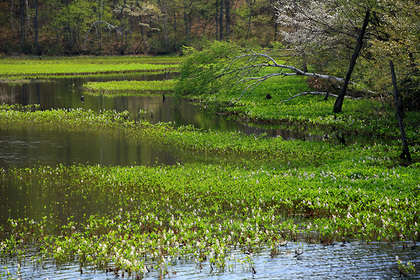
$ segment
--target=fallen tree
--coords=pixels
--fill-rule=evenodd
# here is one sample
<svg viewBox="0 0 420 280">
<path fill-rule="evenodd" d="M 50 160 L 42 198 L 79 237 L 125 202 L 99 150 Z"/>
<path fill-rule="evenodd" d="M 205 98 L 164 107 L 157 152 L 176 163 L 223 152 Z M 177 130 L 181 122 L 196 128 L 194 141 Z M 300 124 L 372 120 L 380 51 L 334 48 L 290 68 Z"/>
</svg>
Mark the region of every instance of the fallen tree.
<svg viewBox="0 0 420 280">
<path fill-rule="evenodd" d="M 344 78 L 318 73 L 305 71 L 294 66 L 282 64 L 278 63 L 275 58 L 267 54 L 252 52 L 241 54 L 238 50 L 239 48 L 229 43 L 215 42 L 209 48 L 202 51 L 197 51 L 191 48 L 185 48 L 188 56 L 180 68 L 180 78 L 177 88 L 177 93 L 212 94 L 224 91 L 238 92 L 236 99 L 237 100 L 249 95 L 265 81 L 271 78 L 280 76 L 285 77 L 295 76 L 310 77 L 329 81 L 334 84 L 340 89 L 345 82 Z M 324 95 L 327 97 L 339 97 L 332 92 L 318 91 L 303 92 L 281 102 L 285 103 L 297 97 L 308 95 Z M 349 81 L 349 85 L 354 83 Z"/>
</svg>

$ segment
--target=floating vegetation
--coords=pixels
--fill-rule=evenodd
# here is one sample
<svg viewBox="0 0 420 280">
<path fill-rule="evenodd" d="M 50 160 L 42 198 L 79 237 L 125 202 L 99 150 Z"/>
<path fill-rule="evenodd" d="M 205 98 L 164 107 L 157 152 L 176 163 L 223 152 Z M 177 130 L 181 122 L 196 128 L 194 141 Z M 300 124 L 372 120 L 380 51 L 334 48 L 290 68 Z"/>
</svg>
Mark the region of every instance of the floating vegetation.
<svg viewBox="0 0 420 280">
<path fill-rule="evenodd" d="M 258 100 L 249 98 L 224 109 L 234 115 L 255 120 L 285 120 L 299 124 L 322 124 L 329 127 L 345 127 L 347 132 L 357 128 L 354 134 L 371 136 L 369 146 L 356 141 L 344 144 L 333 136 L 319 142 L 285 141 L 281 137 L 249 136 L 234 132 L 207 131 L 188 126 L 175 127 L 172 123 L 152 123 L 145 121 L 133 121 L 127 112 L 66 109 L 44 111 L 38 106 L 0 105 L 0 126 L 5 129 L 69 131 L 95 133 L 134 142 L 151 141 L 162 147 L 193 157 L 213 160 L 167 166 L 137 166 L 63 165 L 0 169 L 0 259 L 6 264 L 15 268 L 16 276 L 6 272 L 1 276 L 21 278 L 21 269 L 28 257 L 33 266 L 49 261 L 55 264 L 77 263 L 81 274 L 88 269 L 114 275 L 143 278 L 153 271 L 161 278 L 176 275 L 175 264 L 181 261 L 192 262 L 200 272 L 205 266 L 210 273 L 242 270 L 254 275 L 260 272 L 253 257 L 263 251 L 273 258 L 287 252 L 286 247 L 295 244 L 289 255 L 299 261 L 304 260 L 308 244 L 343 245 L 354 239 L 370 244 L 381 243 L 404 248 L 415 248 L 420 240 L 420 173 L 417 117 L 412 118 L 409 133 L 413 162 L 407 167 L 400 165 L 398 142 L 390 131 L 394 129 L 391 119 L 378 114 L 357 113 L 328 116 L 322 102 L 310 98 L 311 108 L 296 99 L 285 108 L 265 99 Z M 134 91 L 170 87 L 174 81 L 166 81 L 159 84 L 126 82 L 89 84 L 94 91 Z M 410 276 L 415 273 L 415 260 L 393 261 L 400 275 Z M 210 95 L 206 98 L 196 97 L 206 105 L 216 102 L 227 104 L 231 97 Z M 105 65 L 113 60 L 91 58 L 85 64 L 100 62 Z M 261 97 L 273 91 L 262 88 L 254 94 Z M 114 58 L 122 64 L 130 61 L 125 58 Z M 75 58 L 76 68 L 84 63 Z M 50 65 L 62 61 L 51 59 Z M 273 94 L 271 101 L 281 98 Z M 289 95 L 285 88 L 281 94 Z"/>
<path fill-rule="evenodd" d="M 220 271 L 226 270 L 230 261 L 246 263 L 249 270 L 256 269 L 252 265 L 252 253 L 264 250 L 278 251 L 289 242 L 303 241 L 309 243 L 335 244 L 345 242 L 357 237 L 367 242 L 382 241 L 390 243 L 400 242 L 401 246 L 407 242 L 414 244 L 420 240 L 420 222 L 418 212 L 420 208 L 418 178 L 418 170 L 395 169 L 386 173 L 374 169 L 358 175 L 357 169 L 348 169 L 344 173 L 313 169 L 311 174 L 307 170 L 276 170 L 264 167 L 253 169 L 238 166 L 193 164 L 184 166 L 132 167 L 73 166 L 42 167 L 27 169 L 14 169 L 0 173 L 3 185 L 14 186 L 17 195 L 42 199 L 43 208 L 38 209 L 30 201 L 24 211 L 29 211 L 41 218 L 37 220 L 19 219 L 9 219 L 5 227 L 1 253 L 3 257 L 18 257 L 27 253 L 26 249 L 32 243 L 39 259 L 52 258 L 59 262 L 78 261 L 82 267 L 88 264 L 103 270 L 110 268 L 118 273 L 125 271 L 140 277 L 153 268 L 167 274 L 172 260 L 187 259 L 199 264 L 205 263 Z M 68 217 L 58 215 L 64 210 L 75 214 Z M 243 252 L 231 258 L 234 249 Z M 300 256 L 304 251 L 299 249 L 295 255 Z M 369 174 L 373 179 L 364 177 Z"/>
<path fill-rule="evenodd" d="M 253 265 L 252 254 L 268 249 L 274 257 L 287 242 L 302 242 L 329 245 L 347 242 L 355 237 L 369 243 L 376 242 L 397 243 L 401 246 L 412 246 L 420 241 L 420 179 L 419 165 L 415 163 L 408 167 L 400 167 L 394 164 L 398 155 L 389 143 L 366 146 L 355 143 L 335 149 L 336 143 L 321 142 L 285 141 L 279 138 L 246 136 L 242 134 L 199 130 L 192 127 L 174 127 L 170 124 L 161 123 L 153 125 L 147 122 L 135 122 L 129 119 L 126 112 L 104 111 L 97 113 L 81 110 L 62 110 L 40 111 L 36 108 L 2 105 L 0 112 L 0 123 L 4 128 L 17 126 L 27 129 L 50 129 L 57 127 L 70 130 L 87 131 L 101 130 L 113 137 L 123 137 L 132 141 L 156 140 L 163 145 L 188 153 L 222 155 L 221 159 L 213 164 L 200 163 L 169 166 L 155 166 L 109 167 L 84 165 L 47 167 L 3 170 L 0 176 L 2 199 L 12 189 L 22 203 L 25 196 L 25 207 L 13 207 L 8 200 L 2 202 L 3 219 L 10 219 L 4 226 L 1 249 L 2 258 L 18 258 L 31 252 L 38 259 L 53 259 L 59 262 L 78 261 L 81 270 L 88 265 L 107 272 L 143 277 L 152 269 L 164 275 L 171 272 L 173 260 L 183 259 L 195 262 L 198 266 L 207 265 L 216 271 L 225 271 L 232 263 L 241 264 L 252 273 L 259 270 Z M 299 250 L 295 253 L 297 258 L 305 251 Z M 29 212 L 36 218 L 25 218 Z M 413 157 L 419 157 L 417 148 Z M 71 217 L 59 213 L 72 213 Z"/>
<path fill-rule="evenodd" d="M 410 261 L 406 263 L 406 264 L 401 261 L 398 256 L 396 256 L 396 260 L 398 265 L 398 268 L 400 272 L 400 276 L 408 277 L 413 276 L 416 274 L 415 264 L 414 264 Z"/>
<path fill-rule="evenodd" d="M 173 92 L 174 88 L 175 82 L 174 80 L 164 80 L 160 81 L 121 81 L 99 82 L 88 82 L 82 86 L 91 94 L 110 95 L 108 96 L 119 95 L 132 95 L 145 94 L 152 93 Z"/>
<path fill-rule="evenodd" d="M 93 58 L 88 59 L 84 58 L 53 58 L 31 59 L 2 59 L 0 66 L 0 76 L 3 78 L 15 79 L 26 78 L 66 76 L 78 74 L 79 75 L 109 74 L 139 72 L 151 72 L 174 71 L 178 69 L 179 58 L 174 57 L 162 60 L 143 57 L 109 58 L 101 57 Z"/>
</svg>

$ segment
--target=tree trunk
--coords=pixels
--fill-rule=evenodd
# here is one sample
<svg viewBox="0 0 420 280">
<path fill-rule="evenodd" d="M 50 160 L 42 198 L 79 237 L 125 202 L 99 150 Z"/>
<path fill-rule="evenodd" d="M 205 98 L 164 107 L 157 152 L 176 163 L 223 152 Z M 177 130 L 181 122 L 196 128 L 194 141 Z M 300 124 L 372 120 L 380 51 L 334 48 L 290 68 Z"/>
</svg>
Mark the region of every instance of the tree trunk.
<svg viewBox="0 0 420 280">
<path fill-rule="evenodd" d="M 369 22 L 370 12 L 370 10 L 367 10 L 366 13 L 364 20 L 363 25 L 358 38 L 356 48 L 351 58 L 349 67 L 346 76 L 344 84 L 338 97 L 335 102 L 333 112 L 335 113 L 339 113 L 342 111 L 342 107 L 345 95 L 346 95 L 347 88 L 350 81 L 351 75 L 354 68 L 363 43 L 363 40 L 367 26 Z"/>
<path fill-rule="evenodd" d="M 219 7 L 218 9 L 219 2 L 220 1 L 216 0 L 215 4 L 216 6 L 215 5 L 216 11 L 215 15 L 216 27 L 216 40 L 219 40 Z"/>
<path fill-rule="evenodd" d="M 144 53 L 148 54 L 148 44 L 147 42 L 145 28 L 143 24 L 142 23 L 143 23 L 143 19 L 141 13 L 139 16 L 139 22 L 141 23 L 140 25 L 140 32 L 142 37 L 144 48 Z"/>
<path fill-rule="evenodd" d="M 29 0 L 25 0 L 26 11 L 27 17 L 26 15 L 27 22 L 27 26 L 26 30 L 29 30 L 30 28 L 30 13 L 29 4 Z"/>
<path fill-rule="evenodd" d="M 24 18 L 24 0 L 20 0 L 20 8 L 21 26 L 21 48 L 22 52 L 24 51 L 25 39 L 25 28 L 24 23 L 25 25 Z"/>
<path fill-rule="evenodd" d="M 190 13 L 187 13 L 187 8 L 188 7 L 184 6 L 184 19 L 185 27 L 187 38 L 187 40 L 191 46 L 191 17 Z"/>
<path fill-rule="evenodd" d="M 407 141 L 402 115 L 402 112 L 399 100 L 399 94 L 398 94 L 396 78 L 393 62 L 390 59 L 390 65 L 392 78 L 393 86 L 394 98 L 396 110 L 396 114 L 400 130 L 402 143 L 403 147 L 403 153 L 401 154 L 401 158 L 405 158 L 408 162 L 411 162 L 411 157 L 408 146 Z"/>
<path fill-rule="evenodd" d="M 173 16 L 174 20 L 173 22 L 174 26 L 174 41 L 173 45 L 175 50 L 177 50 L 177 18 L 176 7 L 174 7 L 174 12 Z"/>
<path fill-rule="evenodd" d="M 40 49 L 38 35 L 39 35 L 38 20 L 38 0 L 35 0 L 35 39 L 36 51 L 37 55 L 40 55 Z"/>
<path fill-rule="evenodd" d="M 220 0 L 220 8 L 219 25 L 219 40 L 222 41 L 223 39 L 223 11 L 224 1 L 222 0 Z"/>
<path fill-rule="evenodd" d="M 248 25 L 246 39 L 248 39 L 251 33 L 251 29 L 252 13 L 252 4 L 253 6 L 252 0 L 247 0 L 248 4 L 248 14 L 249 12 L 248 21 Z"/>
<path fill-rule="evenodd" d="M 272 7 L 271 11 L 272 15 L 272 20 L 274 23 L 274 32 L 273 41 L 277 41 L 278 25 L 276 11 L 275 6 L 275 2 L 277 1 L 271 0 L 270 1 L 270 6 Z"/>
<path fill-rule="evenodd" d="M 225 0 L 225 35 L 226 41 L 229 41 L 230 33 L 231 22 L 230 13 L 230 2 L 229 0 Z"/>
<path fill-rule="evenodd" d="M 102 50 L 103 39 L 102 28 L 102 24 L 100 24 L 98 30 L 99 28 L 99 49 Z M 100 0 L 99 5 L 100 5 L 99 9 L 99 13 L 98 17 L 100 22 L 102 21 L 103 17 L 103 0 Z"/>
<path fill-rule="evenodd" d="M 121 17 L 120 23 L 121 25 L 121 41 L 120 54 L 124 54 L 125 50 L 124 43 L 124 38 L 126 34 L 125 27 L 124 29 L 125 17 L 124 8 L 126 5 L 126 0 L 124 0 L 123 4 L 120 11 Z"/>
<path fill-rule="evenodd" d="M 11 17 L 11 25 L 12 35 L 14 32 L 14 14 L 13 10 L 14 6 L 14 0 L 12 0 L 11 5 L 10 11 Z"/>
<path fill-rule="evenodd" d="M 164 44 L 165 52 L 169 52 L 168 47 L 168 41 L 169 43 L 168 34 L 168 20 L 167 3 L 163 0 L 161 2 L 161 9 L 163 13 L 163 22 L 164 40 Z"/>
</svg>

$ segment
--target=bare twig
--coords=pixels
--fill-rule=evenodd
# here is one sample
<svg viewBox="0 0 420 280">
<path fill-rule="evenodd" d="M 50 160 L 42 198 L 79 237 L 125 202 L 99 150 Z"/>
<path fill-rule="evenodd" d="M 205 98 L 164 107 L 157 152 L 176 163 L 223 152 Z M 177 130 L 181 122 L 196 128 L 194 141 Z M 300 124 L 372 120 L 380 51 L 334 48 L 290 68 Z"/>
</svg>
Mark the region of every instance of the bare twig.
<svg viewBox="0 0 420 280">
<path fill-rule="evenodd" d="M 286 100 L 281 101 L 280 103 L 285 103 L 291 100 L 301 96 L 310 95 L 328 95 L 337 98 L 338 96 L 334 94 L 327 92 L 323 92 L 316 91 L 312 92 L 303 92 L 293 96 Z M 363 99 L 361 98 L 354 98 L 347 96 L 346 97 L 346 98 L 350 98 L 356 100 Z"/>
<path fill-rule="evenodd" d="M 124 32 L 122 31 L 130 32 L 131 34 L 131 31 L 122 27 L 117 27 L 112 25 L 106 21 L 102 20 L 99 20 L 92 23 L 91 26 L 87 32 L 85 36 L 84 44 L 83 48 L 85 49 L 86 48 L 87 40 L 89 33 L 94 26 L 97 32 L 97 25 L 100 24 L 105 24 L 107 29 L 109 30 L 113 30 L 120 36 L 124 36 Z"/>
<path fill-rule="evenodd" d="M 273 67 L 291 70 L 291 71 L 295 73 L 294 75 L 300 75 L 304 76 L 321 78 L 322 79 L 335 80 L 339 82 L 344 82 L 345 79 L 333 76 L 316 73 L 306 72 L 294 66 L 278 64 L 273 58 L 268 55 L 264 54 L 256 53 L 246 54 L 237 56 L 231 59 L 232 60 L 222 73 L 217 78 L 237 72 L 259 67 L 263 68 L 264 67 Z M 228 71 L 236 61 L 237 62 L 239 59 L 248 57 L 253 57 L 251 58 L 262 57 L 267 59 L 270 61 L 267 63 L 262 63 L 251 65 L 247 65 L 243 67 L 236 69 L 232 71 Z M 281 75 L 286 76 L 286 73 L 278 73 L 277 76 Z"/>
</svg>

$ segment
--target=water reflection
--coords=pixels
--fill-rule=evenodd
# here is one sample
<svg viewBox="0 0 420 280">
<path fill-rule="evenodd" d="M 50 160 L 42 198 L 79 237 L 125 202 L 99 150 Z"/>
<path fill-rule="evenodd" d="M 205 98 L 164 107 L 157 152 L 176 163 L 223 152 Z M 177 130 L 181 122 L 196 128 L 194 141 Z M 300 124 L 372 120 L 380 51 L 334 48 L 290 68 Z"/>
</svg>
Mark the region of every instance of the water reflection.
<svg viewBox="0 0 420 280">
<path fill-rule="evenodd" d="M 40 104 L 43 109 L 76 108 L 90 109 L 96 112 L 103 110 L 129 111 L 132 119 L 146 119 L 152 122 L 173 122 L 178 126 L 191 124 L 199 128 L 227 131 L 236 131 L 248 134 L 254 134 L 258 135 L 264 133 L 274 137 L 281 136 L 287 140 L 292 139 L 299 139 L 303 138 L 312 139 L 317 136 L 311 135 L 304 131 L 290 130 L 250 126 L 248 124 L 229 120 L 221 116 L 208 114 L 199 108 L 200 107 L 184 100 L 174 102 L 173 98 L 168 97 L 164 98 L 162 95 L 152 96 L 118 96 L 114 97 L 104 96 L 95 96 L 84 93 L 81 87 L 84 83 L 91 81 L 136 80 L 158 80 L 174 78 L 175 74 L 171 73 L 165 73 L 163 74 L 141 74 L 107 75 L 90 77 L 62 78 L 51 81 L 42 81 L 34 80 L 30 83 L 16 84 L 0 84 L 0 90 L 2 98 L 0 102 L 8 104 Z M 81 99 L 82 95 L 84 98 L 83 102 Z"/>
<path fill-rule="evenodd" d="M 264 133 L 270 137 L 282 137 L 287 140 L 292 139 L 312 139 L 320 136 L 311 135 L 304 131 L 288 130 L 250 126 L 245 123 L 229 120 L 221 116 L 208 114 L 198 106 L 184 100 L 175 101 L 172 97 L 154 96 L 120 96 L 114 97 L 89 95 L 82 91 L 82 85 L 89 81 L 138 80 L 154 80 L 171 79 L 176 74 L 170 73 L 162 74 L 135 74 L 92 76 L 63 78 L 46 81 L 34 80 L 29 83 L 17 84 L 0 84 L 0 102 L 8 104 L 40 104 L 43 109 L 80 108 L 97 112 L 104 110 L 129 111 L 131 118 L 137 120 L 147 120 L 153 123 L 162 122 L 172 122 L 175 126 L 192 125 L 199 128 L 259 135 Z M 148 165 L 153 162 L 169 165 L 181 161 L 169 152 L 160 150 L 151 143 L 143 143 L 129 144 L 117 139 L 111 139 L 100 134 L 89 134 L 71 133 L 60 131 L 14 130 L 16 129 L 0 129 L 0 167 L 7 168 L 11 166 L 24 167 L 36 164 L 51 165 L 60 163 L 67 164 L 76 164 L 129 165 L 137 164 Z M 83 95 L 85 100 L 80 100 Z"/>
<path fill-rule="evenodd" d="M 101 133 L 94 133 L 90 134 L 55 130 L 29 130 L 13 129 L 7 130 L 0 128 L 0 167 L 6 168 L 11 166 L 20 167 L 28 167 L 36 165 L 42 165 L 53 166 L 59 164 L 63 164 L 68 165 L 79 164 L 121 165 L 125 166 L 138 164 L 142 165 L 163 164 L 173 164 L 179 161 L 170 151 L 164 151 L 153 144 L 148 142 L 138 143 L 130 143 L 120 140 L 111 138 Z"/>
<path fill-rule="evenodd" d="M 266 250 L 253 256 L 253 260 L 256 274 L 252 273 L 246 266 L 238 261 L 227 261 L 226 270 L 222 272 L 217 269 L 211 269 L 208 261 L 202 263 L 201 268 L 191 259 L 172 260 L 166 278 L 183 280 L 196 279 L 230 279 L 234 280 L 245 279 L 400 279 L 395 257 L 397 255 L 406 262 L 411 261 L 418 267 L 420 263 L 418 250 L 409 250 L 378 243 L 371 245 L 361 244 L 355 241 L 343 247 L 337 246 L 310 245 L 303 243 L 293 244 L 278 256 L 271 258 Z M 22 263 L 26 263 L 21 272 L 28 279 L 118 279 L 112 272 L 107 274 L 102 270 L 96 270 L 88 266 L 84 268 L 83 274 L 80 274 L 80 266 L 76 263 L 69 263 L 63 264 L 58 267 L 55 263 L 46 261 L 40 268 L 28 258 Z M 304 253 L 301 259 L 294 258 L 292 253 L 287 253 L 300 246 L 304 246 Z M 144 279 L 159 279 L 158 272 L 152 268 L 150 272 L 144 275 Z M 245 255 L 241 251 L 234 251 L 230 252 L 238 259 L 244 259 Z M 17 271 L 12 267 L 9 271 L 15 276 Z M 420 279 L 419 274 L 408 279 Z M 0 267 L 0 274 L 6 270 Z"/>
</svg>

